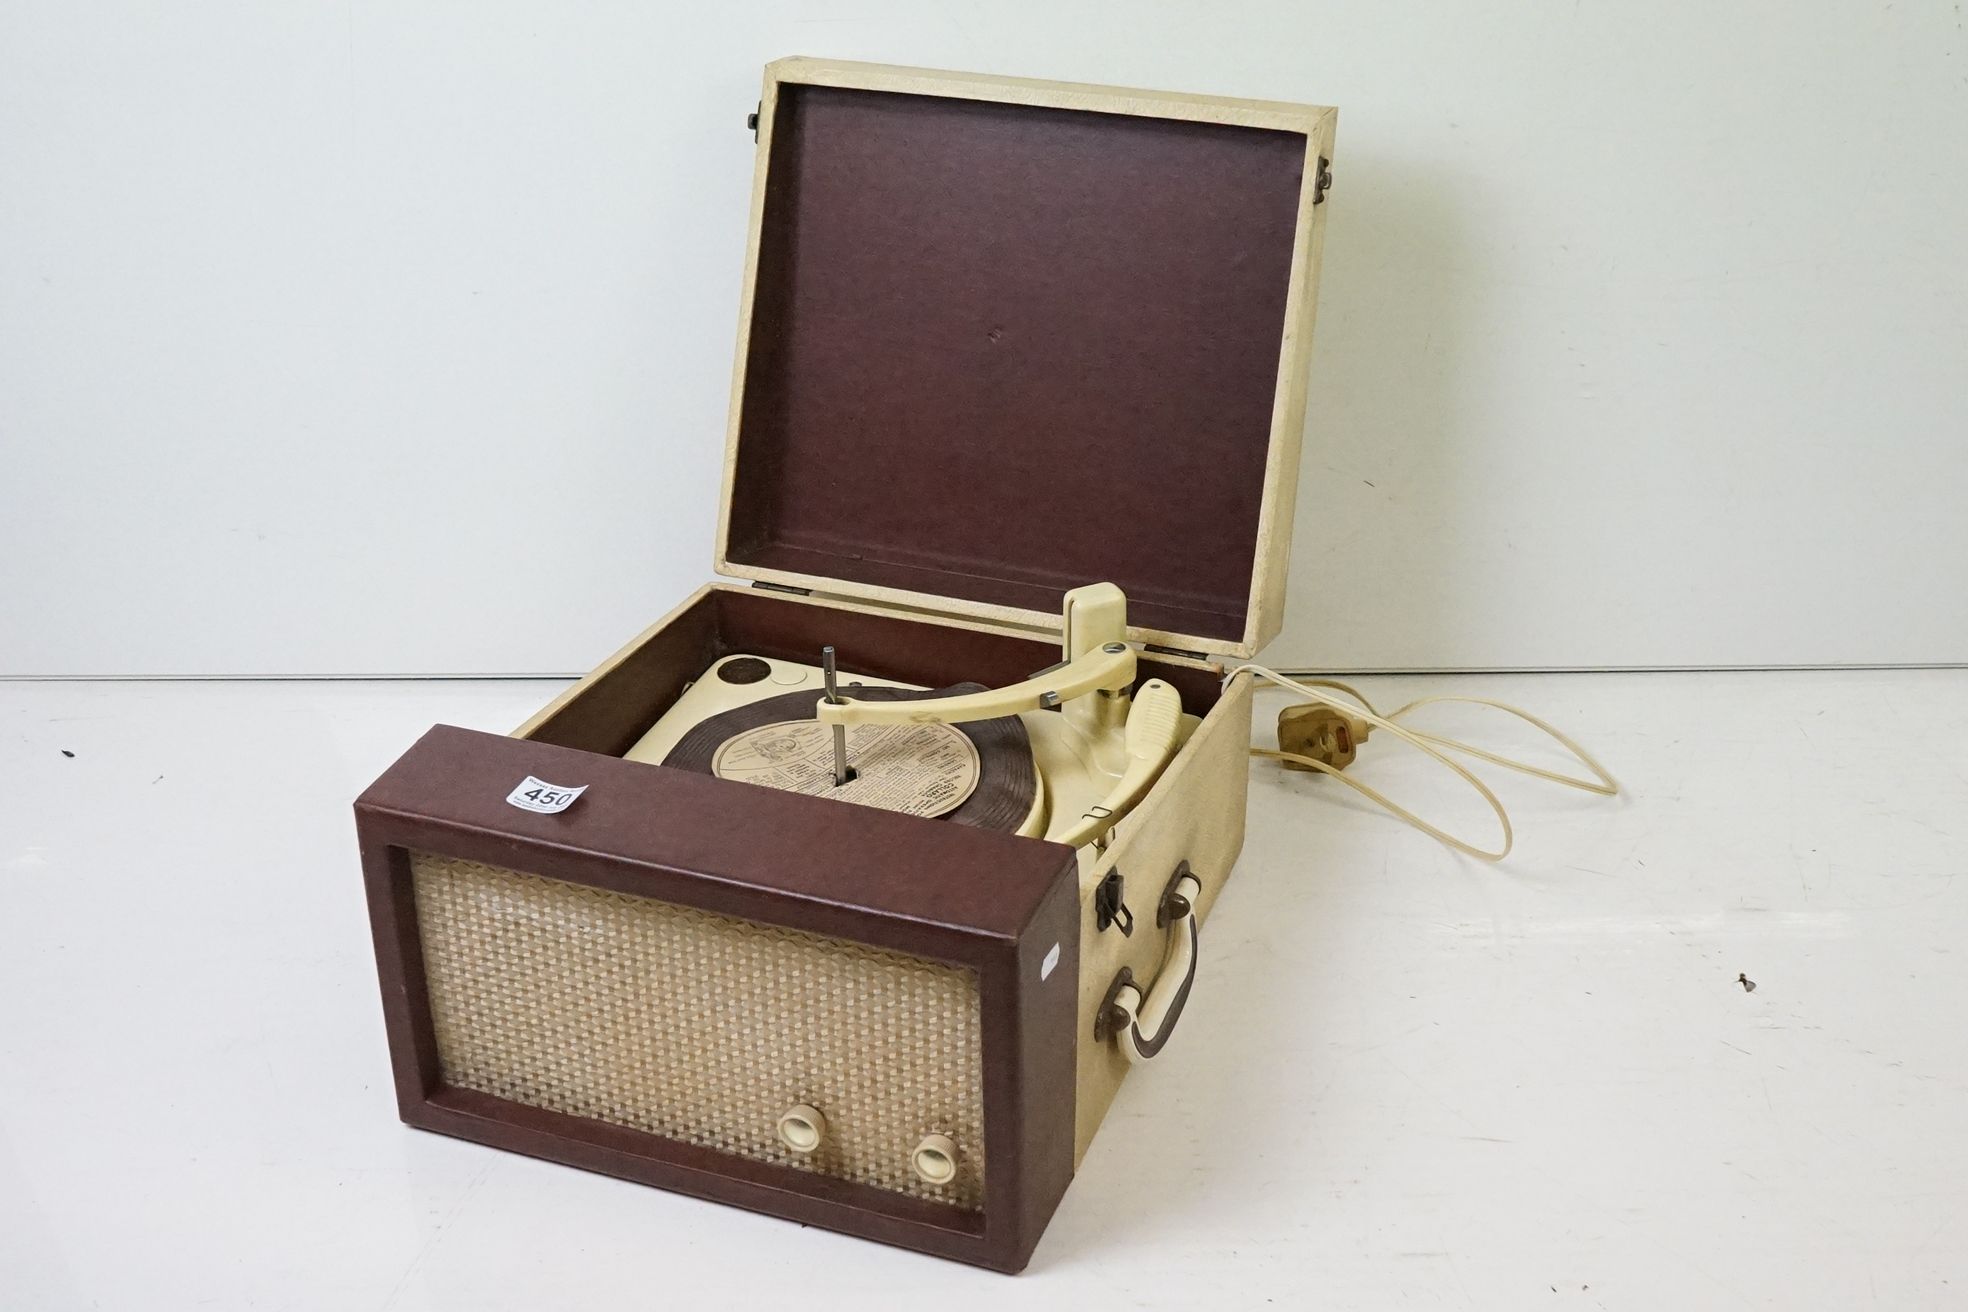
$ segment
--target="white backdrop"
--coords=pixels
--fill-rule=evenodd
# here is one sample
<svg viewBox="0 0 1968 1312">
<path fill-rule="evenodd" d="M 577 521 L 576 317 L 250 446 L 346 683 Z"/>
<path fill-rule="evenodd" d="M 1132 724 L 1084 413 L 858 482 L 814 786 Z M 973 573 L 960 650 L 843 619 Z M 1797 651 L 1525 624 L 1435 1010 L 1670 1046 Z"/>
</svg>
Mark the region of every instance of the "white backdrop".
<svg viewBox="0 0 1968 1312">
<path fill-rule="evenodd" d="M 130 4 L 0 1 L 0 674 L 562 672 L 587 667 L 707 576 L 751 164 L 745 118 L 767 59 L 799 53 L 1336 104 L 1341 111 L 1290 622 L 1272 657 L 1344 668 L 1928 662 L 1968 660 L 1968 255 L 1968 36 L 1954 4 L 1510 3 L 1463 7 L 1375 0 L 1222 4 L 840 3 L 718 5 L 439 3 Z"/>
</svg>

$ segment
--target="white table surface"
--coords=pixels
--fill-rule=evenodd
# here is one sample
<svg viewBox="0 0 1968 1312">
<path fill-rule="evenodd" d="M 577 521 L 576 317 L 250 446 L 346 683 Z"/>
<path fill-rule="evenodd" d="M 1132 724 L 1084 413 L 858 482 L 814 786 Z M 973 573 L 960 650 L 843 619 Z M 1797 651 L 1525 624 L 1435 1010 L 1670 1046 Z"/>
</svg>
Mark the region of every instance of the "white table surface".
<svg viewBox="0 0 1968 1312">
<path fill-rule="evenodd" d="M 409 1309 L 791 1307 L 1060 1307 L 1909 1308 L 1968 1305 L 1968 803 L 1968 675 L 1960 671 L 1377 679 L 1378 693 L 1479 689 L 1539 708 L 1599 750 L 1632 792 L 1615 803 L 1504 777 L 1521 845 L 1501 868 L 1459 859 L 1314 779 L 1257 763 L 1246 852 L 1203 937 L 1204 969 L 1179 1033 L 1160 1062 L 1130 1079 L 1024 1276 L 1007 1278 L 404 1128 L 395 1119 L 350 815 L 350 800 L 433 720 L 505 731 L 556 691 L 553 682 L 0 684 L 0 1308 Z M 1481 829 L 1482 813 L 1377 739 L 1362 776 Z"/>
</svg>

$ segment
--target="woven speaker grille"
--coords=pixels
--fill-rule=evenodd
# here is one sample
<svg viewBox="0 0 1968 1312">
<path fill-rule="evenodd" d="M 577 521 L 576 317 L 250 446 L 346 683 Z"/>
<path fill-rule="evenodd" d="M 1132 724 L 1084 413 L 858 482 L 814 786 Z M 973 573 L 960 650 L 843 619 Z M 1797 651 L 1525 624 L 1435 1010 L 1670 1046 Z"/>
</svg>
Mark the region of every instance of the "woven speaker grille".
<svg viewBox="0 0 1968 1312">
<path fill-rule="evenodd" d="M 837 940 L 453 858 L 413 853 L 411 861 L 429 995 L 443 1079 L 447 1084 L 972 1210 L 981 1206 L 984 1173 L 979 999 L 974 971 Z M 927 1184 L 911 1168 L 912 1151 L 927 1133 L 944 1133 L 960 1146 L 960 1172 L 947 1186 Z M 828 1118 L 827 1141 L 809 1156 L 791 1152 L 776 1137 L 779 1116 L 798 1103 L 814 1106 Z"/>
</svg>

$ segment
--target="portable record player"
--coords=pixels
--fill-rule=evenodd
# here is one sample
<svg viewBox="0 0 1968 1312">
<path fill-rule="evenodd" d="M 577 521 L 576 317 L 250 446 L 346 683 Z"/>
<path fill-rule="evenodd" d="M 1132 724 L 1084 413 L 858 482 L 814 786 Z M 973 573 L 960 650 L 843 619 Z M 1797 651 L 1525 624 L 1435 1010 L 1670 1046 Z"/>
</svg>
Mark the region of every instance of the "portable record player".
<svg viewBox="0 0 1968 1312">
<path fill-rule="evenodd" d="M 1170 1041 L 1201 960 L 1199 931 L 1243 843 L 1251 683 L 1219 662 L 1262 646 L 1281 622 L 1334 110 L 798 59 L 771 64 L 756 117 L 756 173 L 716 563 L 734 582 L 705 586 L 508 737 L 436 726 L 365 792 L 356 809 L 400 1113 L 412 1125 L 1003 1270 L 1023 1267 L 1126 1073 Z"/>
</svg>

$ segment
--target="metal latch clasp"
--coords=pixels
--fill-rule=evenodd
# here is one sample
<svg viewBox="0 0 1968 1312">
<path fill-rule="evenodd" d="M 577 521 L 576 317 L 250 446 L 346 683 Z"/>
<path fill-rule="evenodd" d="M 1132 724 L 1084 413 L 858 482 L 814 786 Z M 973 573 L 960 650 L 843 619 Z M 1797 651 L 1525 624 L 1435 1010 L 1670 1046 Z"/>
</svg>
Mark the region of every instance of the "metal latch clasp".
<svg viewBox="0 0 1968 1312">
<path fill-rule="evenodd" d="M 1097 887 L 1094 899 L 1097 929 L 1103 931 L 1112 926 L 1119 926 L 1124 937 L 1131 936 L 1134 920 L 1133 914 L 1124 902 L 1124 879 L 1117 869 L 1110 872 Z"/>
</svg>

